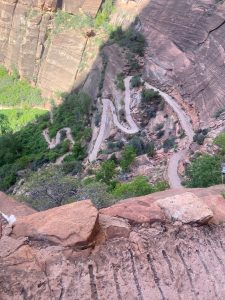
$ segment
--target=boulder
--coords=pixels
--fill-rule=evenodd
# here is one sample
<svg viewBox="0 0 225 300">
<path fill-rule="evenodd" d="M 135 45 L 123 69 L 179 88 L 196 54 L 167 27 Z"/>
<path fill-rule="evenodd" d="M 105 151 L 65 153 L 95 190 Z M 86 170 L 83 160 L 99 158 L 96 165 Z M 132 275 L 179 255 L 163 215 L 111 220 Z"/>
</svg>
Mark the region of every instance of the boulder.
<svg viewBox="0 0 225 300">
<path fill-rule="evenodd" d="M 102 214 L 100 214 L 99 217 L 99 224 L 105 235 L 106 239 L 110 239 L 114 238 L 123 237 L 128 238 L 130 233 L 130 226 L 126 220 L 109 216 Z"/>
<path fill-rule="evenodd" d="M 225 201 L 224 197 L 218 194 L 219 195 L 208 195 L 201 198 L 201 201 L 207 205 L 212 211 L 213 212 L 213 216 L 211 220 L 210 219 L 210 223 L 215 224 L 221 224 L 225 222 Z"/>
<path fill-rule="evenodd" d="M 213 216 L 212 210 L 195 195 L 192 193 L 188 192 L 180 195 L 175 195 L 170 197 L 158 200 L 156 202 L 162 209 L 169 220 L 174 221 L 180 221 L 183 223 L 198 223 L 203 224 L 208 223 Z"/>
<path fill-rule="evenodd" d="M 14 226 L 12 234 L 18 237 L 28 237 L 34 240 L 40 240 L 50 242 L 64 246 L 86 246 L 91 240 L 97 230 L 98 212 L 96 208 L 92 204 L 90 200 L 86 200 L 78 202 L 36 213 L 29 216 L 18 218 Z"/>
<path fill-rule="evenodd" d="M 123 218 L 135 223 L 153 223 L 158 221 L 161 222 L 165 221 L 165 217 L 164 214 L 159 206 L 155 203 L 155 199 L 151 198 L 151 196 L 145 196 L 141 197 L 131 198 L 124 201 L 122 201 L 108 208 L 101 209 L 99 213 L 111 216 Z"/>
</svg>

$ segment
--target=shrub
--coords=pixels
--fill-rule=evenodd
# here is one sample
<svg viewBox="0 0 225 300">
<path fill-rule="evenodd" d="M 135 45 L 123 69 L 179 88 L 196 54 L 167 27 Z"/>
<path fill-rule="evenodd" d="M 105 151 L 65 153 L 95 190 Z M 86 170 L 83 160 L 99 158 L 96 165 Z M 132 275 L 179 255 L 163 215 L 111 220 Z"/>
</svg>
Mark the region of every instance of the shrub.
<svg viewBox="0 0 225 300">
<path fill-rule="evenodd" d="M 140 75 L 136 75 L 132 77 L 131 82 L 131 86 L 132 88 L 139 87 L 142 85 L 141 79 Z"/>
<path fill-rule="evenodd" d="M 141 94 L 141 98 L 142 102 L 146 104 L 150 104 L 154 102 L 155 101 L 161 101 L 162 97 L 160 95 L 158 91 L 154 91 L 153 89 L 143 89 L 142 93 Z"/>
<path fill-rule="evenodd" d="M 99 13 L 98 13 L 96 18 L 95 21 L 95 25 L 98 27 L 106 27 L 108 25 L 110 16 L 113 12 L 114 8 L 113 0 L 106 0 L 102 5 L 102 6 Z"/>
<path fill-rule="evenodd" d="M 186 171 L 186 175 L 187 175 L 189 179 L 187 183 L 187 186 L 192 188 L 199 187 L 207 187 L 221 183 L 221 164 L 222 160 L 220 156 L 211 156 L 207 154 L 204 154 L 193 161 Z"/>
<path fill-rule="evenodd" d="M 125 172 L 129 171 L 129 169 L 131 165 L 134 161 L 136 157 L 136 153 L 134 148 L 132 146 L 128 145 L 129 146 L 126 146 L 122 154 L 122 159 L 121 157 L 120 165 L 123 171 Z"/>
<path fill-rule="evenodd" d="M 128 145 L 132 147 L 134 150 L 137 156 L 140 155 L 141 155 L 145 153 L 145 146 L 144 142 L 141 137 L 140 137 L 136 135 L 137 136 L 132 137 L 131 140 L 130 140 Z"/>
<path fill-rule="evenodd" d="M 120 73 L 119 75 L 118 73 L 115 83 L 118 89 L 123 90 L 121 91 L 125 91 L 124 78 L 124 77 L 123 73 Z"/>
<path fill-rule="evenodd" d="M 136 176 L 131 182 L 125 183 L 118 183 L 112 193 L 115 198 L 120 199 L 125 199 L 127 198 L 141 196 L 153 193 L 157 191 L 161 191 L 166 189 L 168 187 L 167 183 L 164 182 L 158 183 L 154 185 L 149 184 L 148 180 L 146 177 L 142 176 Z"/>
<path fill-rule="evenodd" d="M 171 149 L 175 146 L 175 142 L 176 138 L 172 136 L 172 137 L 169 138 L 164 141 L 163 146 L 165 152 L 166 152 Z"/>
<path fill-rule="evenodd" d="M 215 118 L 217 118 L 215 119 L 219 118 L 222 113 L 225 112 L 225 109 L 223 108 L 219 109 L 219 110 L 215 112 L 214 117 Z"/>
<path fill-rule="evenodd" d="M 144 54 L 144 48 L 145 50 L 146 42 L 144 36 L 140 33 L 131 28 L 129 30 L 123 31 L 121 27 L 119 27 L 111 33 L 110 38 L 112 41 L 118 43 L 121 47 L 128 48 L 132 53 L 137 54 L 143 56 Z"/>
<path fill-rule="evenodd" d="M 158 131 L 156 135 L 157 137 L 157 139 L 159 139 L 163 137 L 165 132 L 164 130 L 159 130 L 161 131 Z"/>
<path fill-rule="evenodd" d="M 225 133 L 222 133 L 220 134 L 215 138 L 214 143 L 215 144 L 220 147 L 222 155 L 223 154 L 225 154 Z"/>
<path fill-rule="evenodd" d="M 116 165 L 114 161 L 113 160 L 109 160 L 104 162 L 103 162 L 100 169 L 96 174 L 96 180 L 104 183 L 108 185 L 110 185 L 112 180 L 116 174 Z"/>
<path fill-rule="evenodd" d="M 113 197 L 107 190 L 108 190 L 108 186 L 105 184 L 101 182 L 92 182 L 88 184 L 79 188 L 76 194 L 76 199 L 78 200 L 82 200 L 91 199 L 91 200 L 95 206 L 99 209 L 107 207 L 114 204 L 115 202 L 114 198 Z"/>
<path fill-rule="evenodd" d="M 150 157 L 153 157 L 155 154 L 155 145 L 153 141 L 150 142 L 146 144 L 148 145 L 145 146 L 145 150 L 146 154 Z"/>
<path fill-rule="evenodd" d="M 159 131 L 163 129 L 164 125 L 164 123 L 160 123 L 156 125 L 154 129 L 157 131 Z"/>
<path fill-rule="evenodd" d="M 195 142 L 200 145 L 203 145 L 205 139 L 205 135 L 202 134 L 202 133 L 198 133 L 194 135 L 193 140 Z"/>
</svg>

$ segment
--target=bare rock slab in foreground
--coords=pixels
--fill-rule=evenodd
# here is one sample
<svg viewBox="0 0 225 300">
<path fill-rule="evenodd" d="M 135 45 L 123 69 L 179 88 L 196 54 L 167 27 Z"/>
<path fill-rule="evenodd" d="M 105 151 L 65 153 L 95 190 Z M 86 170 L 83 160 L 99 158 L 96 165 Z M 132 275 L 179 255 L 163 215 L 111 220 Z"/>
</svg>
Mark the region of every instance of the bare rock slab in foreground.
<svg viewBox="0 0 225 300">
<path fill-rule="evenodd" d="M 28 237 L 34 240 L 42 240 L 65 246 L 82 246 L 87 244 L 95 233 L 98 221 L 98 211 L 92 204 L 90 200 L 86 200 L 51 209 L 46 211 L 35 213 L 29 216 L 18 218 L 13 229 L 13 234 L 17 237 Z"/>
<path fill-rule="evenodd" d="M 165 214 L 170 220 L 175 221 L 180 221 L 187 224 L 190 223 L 199 223 L 204 224 L 208 222 L 213 216 L 212 210 L 195 195 L 189 192 L 179 195 L 174 195 L 174 196 L 159 200 L 156 202 L 163 210 Z"/>
</svg>

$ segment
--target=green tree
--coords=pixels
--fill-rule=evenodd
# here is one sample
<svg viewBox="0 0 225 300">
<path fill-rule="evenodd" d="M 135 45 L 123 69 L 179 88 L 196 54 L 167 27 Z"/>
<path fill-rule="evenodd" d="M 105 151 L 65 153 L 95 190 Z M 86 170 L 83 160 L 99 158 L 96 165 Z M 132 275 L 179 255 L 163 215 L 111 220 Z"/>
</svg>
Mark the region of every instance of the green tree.
<svg viewBox="0 0 225 300">
<path fill-rule="evenodd" d="M 133 146 L 127 145 L 129 146 L 126 146 L 122 154 L 122 159 L 121 157 L 120 165 L 123 171 L 125 172 L 129 171 L 130 166 L 134 161 L 136 157 L 136 152 Z"/>
<path fill-rule="evenodd" d="M 189 167 L 187 169 L 186 173 L 189 179 L 187 183 L 187 186 L 192 188 L 199 187 L 207 187 L 221 183 L 221 164 L 222 160 L 221 156 L 211 156 L 207 154 L 204 154 L 193 161 Z"/>
<path fill-rule="evenodd" d="M 108 185 L 110 185 L 112 180 L 116 174 L 116 165 L 114 161 L 113 160 L 110 160 L 103 162 L 100 169 L 96 174 L 96 177 L 97 181 L 103 182 Z"/>
<path fill-rule="evenodd" d="M 11 132 L 10 124 L 7 116 L 3 114 L 0 114 L 0 135 L 6 134 L 10 132 Z"/>
<path fill-rule="evenodd" d="M 225 133 L 222 133 L 220 134 L 215 138 L 214 143 L 215 144 L 220 147 L 222 155 L 223 154 L 225 154 Z"/>
</svg>

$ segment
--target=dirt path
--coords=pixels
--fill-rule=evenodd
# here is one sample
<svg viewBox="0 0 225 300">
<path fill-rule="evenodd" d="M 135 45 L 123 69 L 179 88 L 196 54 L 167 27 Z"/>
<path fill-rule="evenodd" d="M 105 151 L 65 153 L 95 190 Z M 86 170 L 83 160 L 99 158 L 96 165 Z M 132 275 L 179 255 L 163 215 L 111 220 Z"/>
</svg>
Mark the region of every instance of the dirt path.
<svg viewBox="0 0 225 300">
<path fill-rule="evenodd" d="M 133 134 L 138 133 L 139 129 L 132 117 L 130 108 L 131 100 L 130 79 L 131 81 L 132 76 L 128 76 L 124 81 L 125 87 L 125 110 L 126 118 L 129 128 L 126 127 L 119 122 L 114 104 L 108 99 L 102 99 L 103 109 L 100 128 L 99 133 L 93 148 L 89 154 L 89 161 L 93 161 L 96 160 L 98 152 L 105 137 L 106 131 L 108 127 L 110 119 L 110 112 L 111 112 L 114 124 L 116 126 L 122 131 L 128 134 Z M 185 132 L 188 138 L 188 142 L 185 149 L 182 149 L 172 155 L 169 161 L 168 170 L 168 180 L 171 188 L 182 188 L 181 181 L 178 173 L 178 169 L 179 161 L 185 158 L 187 152 L 190 145 L 193 140 L 194 132 L 191 124 L 190 119 L 185 112 L 180 106 L 172 97 L 147 83 L 145 83 L 145 87 L 159 92 L 159 93 L 170 106 L 174 111 L 177 115 L 180 122 L 181 126 Z"/>
<path fill-rule="evenodd" d="M 101 120 L 101 123 L 99 133 L 93 148 L 89 154 L 89 161 L 91 162 L 95 160 L 96 160 L 98 152 L 105 137 L 105 134 L 110 121 L 110 118 L 112 114 L 112 117 L 114 125 L 120 129 L 122 131 L 128 134 L 134 134 L 138 132 L 139 130 L 138 126 L 137 126 L 132 117 L 130 109 L 131 101 L 131 94 L 130 85 L 131 75 L 124 80 L 125 86 L 125 113 L 127 122 L 129 126 L 129 128 L 126 127 L 119 122 L 116 112 L 116 109 L 114 105 L 111 100 L 107 99 L 102 99 L 103 109 Z"/>
<path fill-rule="evenodd" d="M 170 106 L 174 111 L 177 115 L 180 122 L 181 126 L 185 132 L 188 138 L 188 142 L 185 149 L 183 149 L 177 152 L 172 155 L 169 161 L 168 170 L 168 178 L 169 184 L 171 188 L 182 188 L 181 180 L 178 173 L 178 169 L 179 161 L 180 161 L 185 158 L 186 155 L 188 151 L 188 149 L 190 145 L 193 140 L 194 132 L 191 124 L 190 119 L 185 112 L 180 106 L 172 97 L 147 83 L 145 83 L 146 88 L 151 89 L 152 89 L 159 92 L 159 93 Z"/>
<path fill-rule="evenodd" d="M 48 128 L 44 130 L 42 134 L 43 134 L 44 137 L 46 142 L 47 142 L 48 146 L 49 149 L 53 149 L 61 143 L 62 137 L 61 139 L 61 133 L 64 132 L 65 132 L 65 138 L 63 138 L 65 140 L 71 141 L 70 142 L 73 146 L 75 142 L 73 138 L 71 133 L 71 129 L 69 128 L 63 128 L 58 131 L 55 138 L 51 139 L 50 138 L 49 134 L 49 130 Z"/>
</svg>

